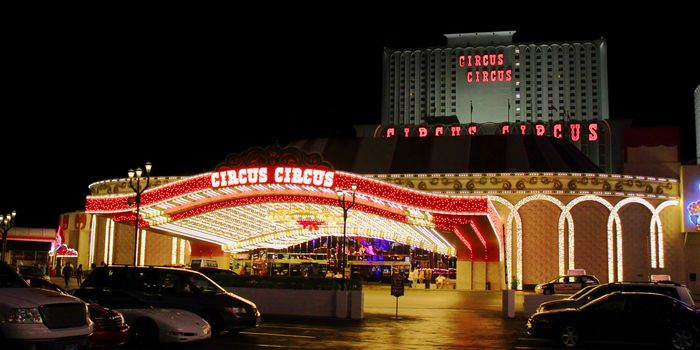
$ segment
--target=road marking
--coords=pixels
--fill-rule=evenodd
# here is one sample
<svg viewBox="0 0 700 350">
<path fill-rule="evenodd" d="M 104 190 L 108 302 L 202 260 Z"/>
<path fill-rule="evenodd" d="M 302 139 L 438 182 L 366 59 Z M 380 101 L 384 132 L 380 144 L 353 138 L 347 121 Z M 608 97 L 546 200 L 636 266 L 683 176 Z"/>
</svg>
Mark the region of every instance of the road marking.
<svg viewBox="0 0 700 350">
<path fill-rule="evenodd" d="M 275 333 L 255 332 L 240 332 L 240 334 L 259 335 L 264 335 L 281 337 L 302 338 L 309 338 L 314 339 L 317 337 L 313 336 L 297 335 L 292 335 Z"/>
</svg>

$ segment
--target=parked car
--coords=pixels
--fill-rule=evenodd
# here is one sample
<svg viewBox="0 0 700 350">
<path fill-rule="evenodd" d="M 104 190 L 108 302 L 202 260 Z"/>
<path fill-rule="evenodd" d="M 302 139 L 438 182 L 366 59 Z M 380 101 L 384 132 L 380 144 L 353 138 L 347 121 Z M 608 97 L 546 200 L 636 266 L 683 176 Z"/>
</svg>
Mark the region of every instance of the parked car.
<svg viewBox="0 0 700 350">
<path fill-rule="evenodd" d="M 110 347 L 124 345 L 129 339 L 129 327 L 125 322 L 123 315 L 118 311 L 105 308 L 95 303 L 88 303 L 89 316 L 94 324 L 93 332 L 89 338 L 91 347 Z M 26 279 L 31 287 L 52 290 L 68 295 L 69 293 L 59 286 L 53 283 L 40 278 L 31 277 L 33 278 Z"/>
<path fill-rule="evenodd" d="M 663 281 L 665 282 L 617 282 L 606 284 L 589 286 L 568 298 L 546 302 L 541 304 L 537 311 L 538 312 L 567 308 L 576 308 L 581 306 L 606 294 L 617 291 L 624 292 L 646 292 L 663 294 L 682 301 L 690 305 L 694 305 L 694 301 L 692 295 L 686 286 L 676 283 Z"/>
<path fill-rule="evenodd" d="M 639 293 L 613 292 L 595 300 L 577 309 L 563 309 L 536 313 L 527 320 L 527 331 L 531 336 L 546 338 L 553 338 L 566 347 L 576 347 L 583 341 L 591 340 L 606 341 L 623 341 L 639 343 L 661 343 L 670 346 L 674 349 L 691 349 L 700 335 L 700 310 L 669 296 L 655 293 Z"/>
<path fill-rule="evenodd" d="M 57 349 L 76 350 L 89 348 L 88 336 L 93 332 L 93 323 L 88 316 L 87 305 L 82 301 L 74 297 L 50 290 L 31 288 L 23 278 L 18 275 L 15 268 L 0 261 L 0 344 L 12 348 L 17 347 L 33 349 L 51 347 Z"/>
<path fill-rule="evenodd" d="M 86 300 L 105 300 L 101 294 L 117 291 L 122 291 L 136 298 L 146 304 L 161 308 L 183 309 L 194 313 L 206 320 L 211 326 L 213 334 L 217 334 L 221 331 L 236 332 L 244 329 L 258 326 L 261 321 L 261 315 L 254 303 L 225 290 L 206 276 L 196 271 L 182 269 L 161 267 L 103 266 L 95 269 L 86 279 L 80 289 L 75 291 L 75 295 Z"/>
<path fill-rule="evenodd" d="M 230 280 L 238 277 L 239 275 L 235 272 L 231 270 L 212 267 L 199 267 L 197 268 L 192 268 L 192 270 L 199 272 L 203 274 L 208 277 L 215 282 L 220 285 L 227 285 Z"/>
<path fill-rule="evenodd" d="M 123 291 L 108 291 L 103 293 L 95 294 L 90 301 L 119 311 L 131 328 L 131 342 L 137 344 L 154 344 L 159 342 L 174 343 L 181 343 L 205 340 L 212 336 L 210 324 L 194 313 L 185 310 L 177 309 L 155 308 L 145 303 Z"/>
<path fill-rule="evenodd" d="M 592 275 L 564 275 L 553 279 L 546 283 L 538 284 L 535 288 L 535 292 L 541 294 L 574 293 L 590 285 L 596 285 L 600 283 L 596 277 Z"/>
<path fill-rule="evenodd" d="M 19 268 L 19 272 L 21 276 L 25 278 L 34 277 L 43 279 L 47 281 L 50 281 L 50 277 L 48 275 L 44 274 L 42 270 L 39 268 L 35 266 L 20 266 Z"/>
</svg>

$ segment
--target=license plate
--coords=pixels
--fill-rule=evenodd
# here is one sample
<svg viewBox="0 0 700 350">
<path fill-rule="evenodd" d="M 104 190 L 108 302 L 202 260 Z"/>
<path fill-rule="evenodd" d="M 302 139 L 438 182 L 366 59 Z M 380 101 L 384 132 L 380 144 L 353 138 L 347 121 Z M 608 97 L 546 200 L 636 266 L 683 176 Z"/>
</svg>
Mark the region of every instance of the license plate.
<svg viewBox="0 0 700 350">
<path fill-rule="evenodd" d="M 66 344 L 64 348 L 64 350 L 78 350 L 79 348 L 79 344 L 75 343 L 71 343 L 73 344 Z"/>
</svg>

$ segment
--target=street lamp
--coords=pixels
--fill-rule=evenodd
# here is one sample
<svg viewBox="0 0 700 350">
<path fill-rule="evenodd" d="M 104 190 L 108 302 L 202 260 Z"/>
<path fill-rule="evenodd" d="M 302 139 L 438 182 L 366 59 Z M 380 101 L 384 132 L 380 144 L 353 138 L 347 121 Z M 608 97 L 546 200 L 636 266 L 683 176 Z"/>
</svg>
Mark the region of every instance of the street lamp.
<svg viewBox="0 0 700 350">
<path fill-rule="evenodd" d="M 2 248 L 1 261 L 5 261 L 6 246 L 7 240 L 8 231 L 14 226 L 16 214 L 16 211 L 12 210 L 11 214 L 0 215 L 0 228 L 2 231 Z"/>
<path fill-rule="evenodd" d="M 346 234 L 347 214 L 350 209 L 354 206 L 355 202 L 355 195 L 357 187 L 356 183 L 352 183 L 351 190 L 346 189 L 342 188 L 337 188 L 336 193 L 338 197 L 339 205 L 343 211 L 343 227 L 342 254 L 342 262 L 341 266 L 342 276 L 342 281 L 343 291 L 346 287 L 346 278 L 345 269 L 347 265 L 346 240 Z M 346 200 L 346 195 L 352 194 L 352 201 L 350 202 Z"/>
<path fill-rule="evenodd" d="M 129 186 L 136 194 L 135 200 L 136 208 L 135 229 L 134 266 L 138 265 L 137 264 L 138 248 L 138 240 L 139 236 L 138 232 L 140 208 L 141 194 L 149 187 L 150 183 L 150 173 L 152 166 L 150 162 L 145 162 L 145 169 L 146 171 L 145 176 L 146 182 L 145 186 L 141 187 L 142 173 L 142 169 L 138 168 L 134 171 L 133 169 L 129 169 L 128 173 L 129 181 Z"/>
</svg>

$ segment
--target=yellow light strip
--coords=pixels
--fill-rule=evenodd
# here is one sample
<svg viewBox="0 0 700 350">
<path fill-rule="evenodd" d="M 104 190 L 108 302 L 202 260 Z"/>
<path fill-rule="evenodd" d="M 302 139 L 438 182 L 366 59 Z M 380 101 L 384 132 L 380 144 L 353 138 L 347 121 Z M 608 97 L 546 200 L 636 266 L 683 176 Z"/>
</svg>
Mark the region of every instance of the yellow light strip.
<svg viewBox="0 0 700 350">
<path fill-rule="evenodd" d="M 96 215 L 91 215 L 91 221 L 89 245 L 89 256 L 88 265 L 90 265 L 94 262 L 94 258 L 96 246 L 96 229 L 97 219 Z"/>
</svg>

